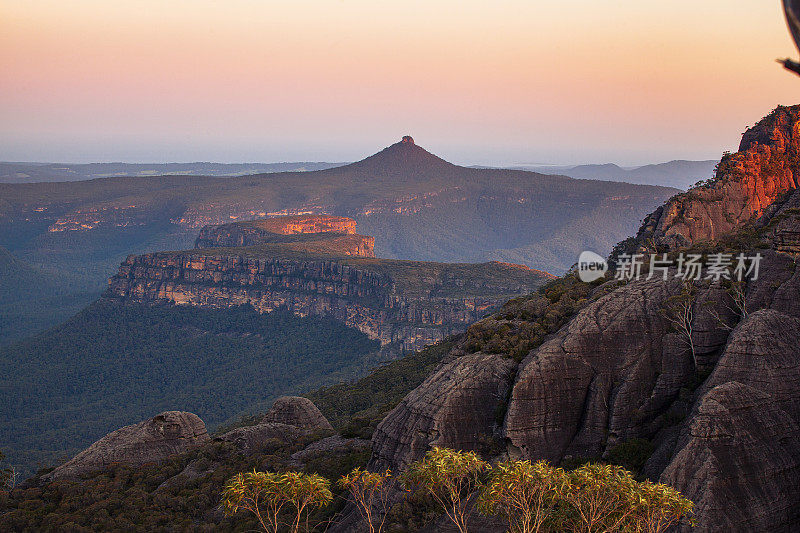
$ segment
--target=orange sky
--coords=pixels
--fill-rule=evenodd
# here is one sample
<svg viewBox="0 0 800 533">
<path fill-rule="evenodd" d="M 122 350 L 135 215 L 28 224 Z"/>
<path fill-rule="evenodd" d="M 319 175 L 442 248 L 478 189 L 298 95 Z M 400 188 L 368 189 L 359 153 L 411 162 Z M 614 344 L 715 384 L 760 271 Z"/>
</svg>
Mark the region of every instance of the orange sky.
<svg viewBox="0 0 800 533">
<path fill-rule="evenodd" d="M 680 158 L 717 158 L 722 150 L 734 148 L 742 131 L 776 105 L 800 103 L 800 79 L 783 71 L 773 59 L 798 53 L 789 39 L 778 0 L 675 0 L 657 3 L 644 0 L 387 1 L 379 0 L 96 0 L 0 0 L 0 160 L 111 161 L 193 161 L 353 160 L 410 134 L 426 148 L 458 163 L 572 163 L 613 161 L 629 165 Z"/>
</svg>

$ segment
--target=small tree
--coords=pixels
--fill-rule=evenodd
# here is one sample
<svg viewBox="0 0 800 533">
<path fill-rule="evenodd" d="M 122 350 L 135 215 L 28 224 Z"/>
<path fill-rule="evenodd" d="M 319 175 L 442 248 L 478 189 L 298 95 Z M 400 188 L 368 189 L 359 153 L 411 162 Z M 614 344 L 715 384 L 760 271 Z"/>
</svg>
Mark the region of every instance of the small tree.
<svg viewBox="0 0 800 533">
<path fill-rule="evenodd" d="M 370 533 L 382 533 L 388 510 L 388 505 L 391 471 L 373 473 L 356 467 L 348 474 L 344 476 L 338 481 L 338 485 L 349 492 L 368 528 Z M 374 523 L 377 518 L 373 515 L 376 510 L 379 514 L 380 520 L 376 528 Z"/>
<path fill-rule="evenodd" d="M 586 533 L 620 531 L 628 523 L 635 510 L 633 495 L 636 491 L 637 482 L 632 478 L 631 474 L 621 467 L 613 465 L 602 465 L 588 463 L 569 473 L 570 489 L 563 494 L 573 511 L 572 516 L 566 520 L 572 524 L 566 530 Z"/>
<path fill-rule="evenodd" d="M 252 512 L 266 531 L 276 533 L 283 524 L 280 520 L 281 512 L 289 507 L 294 508 L 294 517 L 288 526 L 293 533 L 299 532 L 302 523 L 309 531 L 308 518 L 309 512 L 316 507 L 323 507 L 332 501 L 332 494 L 329 488 L 330 482 L 319 475 L 291 472 L 281 474 L 270 472 L 254 472 L 248 473 L 239 473 L 232 477 L 225 486 L 222 494 L 225 514 L 230 516 L 242 509 Z"/>
<path fill-rule="evenodd" d="M 678 523 L 684 517 L 688 518 L 690 524 L 694 526 L 693 511 L 693 503 L 684 497 L 676 490 L 664 484 L 656 484 L 649 481 L 637 483 L 636 491 L 634 495 L 635 509 L 632 515 L 637 532 L 659 533 Z"/>
<path fill-rule="evenodd" d="M 569 490 L 570 482 L 568 474 L 562 469 L 553 467 L 543 460 L 533 463 L 529 461 L 506 461 L 495 467 L 489 480 L 483 488 L 478 501 L 478 507 L 481 513 L 489 515 L 502 514 L 508 521 L 512 533 L 530 533 L 539 532 L 548 520 L 552 520 L 554 511 Z"/>
<path fill-rule="evenodd" d="M 295 515 L 291 528 L 292 533 L 300 531 L 301 521 L 305 520 L 305 530 L 309 530 L 308 520 L 310 512 L 315 508 L 319 508 L 327 506 L 333 498 L 330 488 L 330 481 L 318 474 L 308 474 L 296 472 L 288 472 L 282 475 L 282 482 L 290 504 L 294 507 Z"/>
<path fill-rule="evenodd" d="M 227 516 L 235 515 L 241 508 L 247 510 L 254 514 L 265 531 L 277 533 L 280 527 L 279 516 L 283 508 L 288 502 L 288 498 L 281 480 L 281 475 L 273 472 L 259 472 L 255 471 L 248 473 L 238 473 L 229 480 L 222 491 L 224 511 Z"/>
<path fill-rule="evenodd" d="M 692 517 L 693 504 L 674 489 L 668 486 L 647 481 L 637 482 L 628 471 L 619 466 L 588 463 L 569 473 L 569 490 L 562 492 L 570 508 L 564 516 L 565 522 L 558 530 L 589 533 L 600 532 L 625 531 L 640 533 L 660 533 L 684 518 L 689 518 L 690 524 L 694 524 Z"/>
<path fill-rule="evenodd" d="M 489 469 L 489 464 L 479 458 L 475 452 L 456 451 L 445 448 L 433 447 L 422 460 L 411 464 L 401 479 L 407 489 L 415 488 L 423 491 L 431 496 L 442 508 L 461 533 L 467 533 L 467 513 L 469 496 L 478 486 L 482 474 Z"/>
<path fill-rule="evenodd" d="M 663 313 L 665 317 L 679 334 L 690 349 L 691 355 L 695 368 L 698 368 L 695 347 L 693 341 L 693 318 L 695 295 L 695 288 L 691 281 L 685 281 L 680 293 L 669 298 L 665 302 Z"/>
<path fill-rule="evenodd" d="M 730 305 L 723 301 L 724 307 L 738 317 L 739 322 L 749 315 L 747 306 L 746 287 L 744 281 L 729 281 L 724 284 L 725 292 L 730 298 Z M 718 311 L 709 305 L 708 311 L 711 316 L 724 328 L 728 330 L 733 330 L 736 324 L 729 324 L 722 317 Z"/>
</svg>

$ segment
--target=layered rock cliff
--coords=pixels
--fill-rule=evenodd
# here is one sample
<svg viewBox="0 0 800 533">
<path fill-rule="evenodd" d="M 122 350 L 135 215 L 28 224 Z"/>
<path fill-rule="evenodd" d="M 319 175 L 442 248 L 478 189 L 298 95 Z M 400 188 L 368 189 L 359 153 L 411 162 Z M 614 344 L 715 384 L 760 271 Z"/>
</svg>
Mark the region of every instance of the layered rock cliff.
<svg viewBox="0 0 800 533">
<path fill-rule="evenodd" d="M 371 257 L 372 241 L 357 235 L 332 232 L 291 235 L 277 234 L 247 223 L 208 228 L 197 244 L 241 242 L 259 244 L 235 248 L 200 248 L 192 251 L 155 253 L 128 257 L 110 283 L 105 297 L 150 304 L 165 303 L 219 308 L 249 304 L 262 313 L 285 307 L 299 316 L 318 315 L 332 317 L 388 345 L 400 346 L 404 350 L 416 350 L 464 329 L 511 297 L 532 292 L 553 276 L 521 266 L 495 262 L 476 264 L 449 264 L 377 259 Z M 271 229 L 281 221 L 270 221 Z M 256 232 L 248 233 L 255 226 Z"/>
</svg>

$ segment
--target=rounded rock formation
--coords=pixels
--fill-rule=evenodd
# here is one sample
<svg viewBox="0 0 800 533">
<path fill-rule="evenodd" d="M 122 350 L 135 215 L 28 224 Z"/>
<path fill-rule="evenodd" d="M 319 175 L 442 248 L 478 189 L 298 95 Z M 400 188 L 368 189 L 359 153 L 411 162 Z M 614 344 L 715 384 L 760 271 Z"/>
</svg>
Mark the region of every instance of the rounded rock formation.
<svg viewBox="0 0 800 533">
<path fill-rule="evenodd" d="M 78 477 L 82 474 L 104 468 L 113 463 L 139 466 L 148 463 L 157 463 L 171 456 L 189 451 L 202 445 L 210 440 L 204 423 L 197 415 L 187 412 L 167 411 L 141 423 L 124 427 L 110 433 L 94 443 L 69 461 L 58 467 L 47 476 L 47 480 Z"/>
<path fill-rule="evenodd" d="M 315 405 L 310 400 L 300 397 L 296 397 L 284 396 L 277 399 L 261 421 L 261 424 L 277 423 L 295 427 L 302 430 L 313 431 L 332 431 L 333 427 Z"/>
</svg>

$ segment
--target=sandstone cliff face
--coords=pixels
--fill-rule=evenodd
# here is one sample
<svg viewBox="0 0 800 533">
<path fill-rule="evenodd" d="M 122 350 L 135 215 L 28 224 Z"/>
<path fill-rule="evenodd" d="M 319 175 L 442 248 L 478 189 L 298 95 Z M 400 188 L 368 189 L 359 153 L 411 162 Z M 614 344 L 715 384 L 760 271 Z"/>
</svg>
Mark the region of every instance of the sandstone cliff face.
<svg viewBox="0 0 800 533">
<path fill-rule="evenodd" d="M 194 414 L 185 412 L 169 411 L 160 414 L 149 420 L 119 429 L 107 435 L 46 476 L 45 481 L 67 478 L 75 478 L 85 473 L 102 469 L 114 463 L 118 463 L 136 466 L 148 463 L 157 463 L 171 456 L 189 451 L 202 445 L 210 440 L 204 423 Z"/>
<path fill-rule="evenodd" d="M 745 133 L 737 153 L 725 156 L 719 164 L 716 178 L 710 183 L 674 197 L 646 219 L 637 237 L 638 246 L 648 249 L 674 250 L 694 243 L 713 240 L 728 234 L 743 224 L 761 215 L 769 205 L 786 193 L 800 186 L 800 106 L 780 107 Z"/>
<path fill-rule="evenodd" d="M 279 217 L 253 221 L 203 227 L 195 243 L 196 248 L 225 247 L 239 247 L 278 243 L 293 244 L 300 249 L 303 245 L 320 248 L 322 242 L 330 253 L 366 257 L 374 257 L 374 237 L 355 235 L 356 221 L 350 218 L 319 215 L 313 216 L 295 216 Z"/>
<path fill-rule="evenodd" d="M 217 256 L 213 250 L 149 254 L 128 257 L 110 282 L 106 297 L 144 303 L 167 303 L 221 308 L 249 304 L 262 313 L 284 307 L 300 316 L 329 316 L 361 331 L 385 345 L 397 343 L 407 350 L 416 350 L 460 331 L 511 296 L 532 292 L 549 278 L 545 274 L 498 263 L 476 265 L 477 275 L 462 265 L 450 266 L 433 263 L 346 261 L 333 257 L 310 257 L 304 252 L 289 255 L 285 249 L 263 250 L 256 248 L 250 252 L 242 249 L 241 254 L 222 253 Z M 455 287 L 464 296 L 450 296 L 443 288 Z M 425 277 L 407 276 L 415 269 L 425 271 Z M 409 277 L 404 286 L 398 288 L 398 276 Z"/>
</svg>

